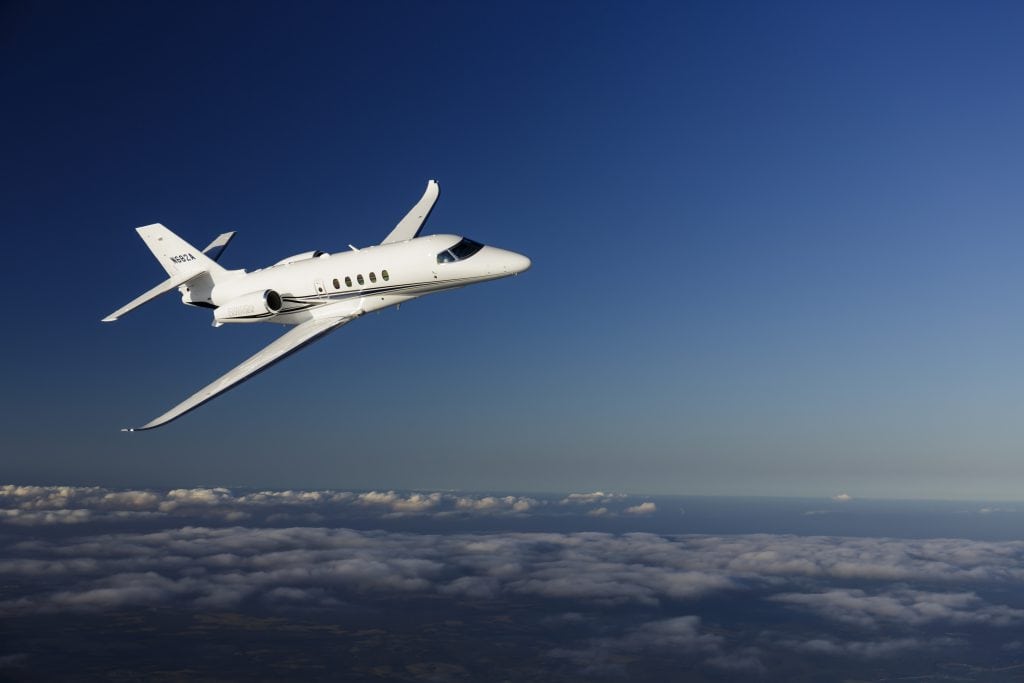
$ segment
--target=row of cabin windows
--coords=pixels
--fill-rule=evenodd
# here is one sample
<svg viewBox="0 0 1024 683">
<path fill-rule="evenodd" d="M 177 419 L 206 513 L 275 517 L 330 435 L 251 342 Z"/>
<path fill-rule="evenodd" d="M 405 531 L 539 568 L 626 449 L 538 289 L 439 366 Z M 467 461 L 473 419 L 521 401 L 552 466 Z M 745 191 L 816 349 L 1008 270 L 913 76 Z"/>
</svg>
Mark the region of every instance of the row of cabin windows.
<svg viewBox="0 0 1024 683">
<path fill-rule="evenodd" d="M 362 274 L 358 274 L 356 277 L 356 282 L 361 286 L 366 283 Z M 381 278 L 385 281 L 391 279 L 387 270 L 381 270 Z M 352 278 L 348 276 L 345 276 L 344 281 L 346 287 L 352 287 L 353 283 Z M 377 283 L 377 277 L 374 272 L 370 272 L 368 277 L 371 283 Z M 338 278 L 334 278 L 333 283 L 334 289 L 339 290 L 341 286 Z"/>
</svg>

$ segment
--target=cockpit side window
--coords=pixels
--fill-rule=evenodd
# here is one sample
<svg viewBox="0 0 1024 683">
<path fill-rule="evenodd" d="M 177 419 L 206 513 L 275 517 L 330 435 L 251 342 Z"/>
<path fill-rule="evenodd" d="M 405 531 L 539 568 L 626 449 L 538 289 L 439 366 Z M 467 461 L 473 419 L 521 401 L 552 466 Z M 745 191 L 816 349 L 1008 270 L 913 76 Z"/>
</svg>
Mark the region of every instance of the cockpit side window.
<svg viewBox="0 0 1024 683">
<path fill-rule="evenodd" d="M 449 250 L 455 256 L 457 260 L 463 260 L 472 256 L 482 249 L 483 245 L 472 240 L 464 238 Z"/>
<path fill-rule="evenodd" d="M 482 249 L 484 245 L 467 238 L 464 238 L 451 248 L 438 254 L 437 259 L 437 263 L 449 263 L 468 259 Z"/>
</svg>

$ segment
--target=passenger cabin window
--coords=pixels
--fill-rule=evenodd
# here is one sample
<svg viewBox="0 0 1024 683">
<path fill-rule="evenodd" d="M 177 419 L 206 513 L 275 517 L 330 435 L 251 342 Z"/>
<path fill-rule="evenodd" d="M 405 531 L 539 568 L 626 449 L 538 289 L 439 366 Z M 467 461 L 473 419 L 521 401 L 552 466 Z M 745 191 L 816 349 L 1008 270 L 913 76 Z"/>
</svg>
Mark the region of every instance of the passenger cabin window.
<svg viewBox="0 0 1024 683">
<path fill-rule="evenodd" d="M 347 276 L 346 275 L 345 280 L 346 287 L 350 287 L 352 286 L 352 282 L 351 277 Z"/>
<path fill-rule="evenodd" d="M 333 284 L 335 290 L 340 289 L 340 283 L 339 281 L 336 277 L 334 280 L 333 278 Z"/>
<path fill-rule="evenodd" d="M 364 283 L 364 279 L 362 274 L 358 274 L 357 277 L 357 281 L 359 285 L 363 285 Z"/>
<path fill-rule="evenodd" d="M 382 277 L 384 281 L 388 281 L 389 279 L 389 275 L 387 270 L 382 270 Z"/>
<path fill-rule="evenodd" d="M 484 245 L 464 237 L 462 240 L 452 247 L 442 252 L 437 255 L 437 263 L 449 263 L 464 260 L 469 258 L 481 250 Z"/>
<path fill-rule="evenodd" d="M 371 283 L 376 283 L 377 280 L 376 275 L 373 271 L 369 273 L 369 278 Z"/>
</svg>

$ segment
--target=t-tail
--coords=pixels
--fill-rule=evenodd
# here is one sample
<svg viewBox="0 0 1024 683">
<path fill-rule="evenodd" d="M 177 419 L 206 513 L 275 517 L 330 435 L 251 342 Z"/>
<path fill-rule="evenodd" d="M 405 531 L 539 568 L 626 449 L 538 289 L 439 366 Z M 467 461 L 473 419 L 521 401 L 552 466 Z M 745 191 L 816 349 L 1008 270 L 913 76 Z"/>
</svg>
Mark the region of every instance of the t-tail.
<svg viewBox="0 0 1024 683">
<path fill-rule="evenodd" d="M 216 283 L 236 276 L 240 271 L 227 271 L 213 259 L 219 256 L 235 233 L 222 234 L 204 250 L 200 251 L 160 223 L 136 228 L 138 233 L 168 275 L 168 279 L 162 282 L 103 319 L 103 322 L 113 322 L 125 314 L 167 292 L 190 285 L 182 294 L 208 292 Z"/>
</svg>

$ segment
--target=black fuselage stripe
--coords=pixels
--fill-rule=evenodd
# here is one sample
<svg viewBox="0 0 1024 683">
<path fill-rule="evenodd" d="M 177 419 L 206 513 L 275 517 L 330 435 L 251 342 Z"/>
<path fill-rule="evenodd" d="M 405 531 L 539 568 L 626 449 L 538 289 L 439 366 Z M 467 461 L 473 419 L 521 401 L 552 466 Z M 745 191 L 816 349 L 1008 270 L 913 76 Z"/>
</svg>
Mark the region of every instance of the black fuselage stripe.
<svg viewBox="0 0 1024 683">
<path fill-rule="evenodd" d="M 370 289 L 352 290 L 339 290 L 335 292 L 327 292 L 303 296 L 283 296 L 284 300 L 297 303 L 309 300 L 316 300 L 325 298 L 343 300 L 349 298 L 356 298 L 396 292 L 403 290 L 416 289 L 436 284 L 443 285 L 474 280 L 478 278 L 458 278 L 460 279 L 423 281 L 414 283 L 395 285 Z"/>
<path fill-rule="evenodd" d="M 315 307 L 317 301 L 328 302 L 337 302 L 364 297 L 398 293 L 402 291 L 420 289 L 434 285 L 448 285 L 470 281 L 477 278 L 461 278 L 457 279 L 423 281 L 413 283 L 392 285 L 370 289 L 352 290 L 341 290 L 334 292 L 327 292 L 305 296 L 281 296 L 284 302 L 299 305 L 289 308 L 284 308 L 278 312 L 232 318 L 230 320 L 252 320 L 270 317 L 278 315 L 300 312 Z"/>
</svg>

